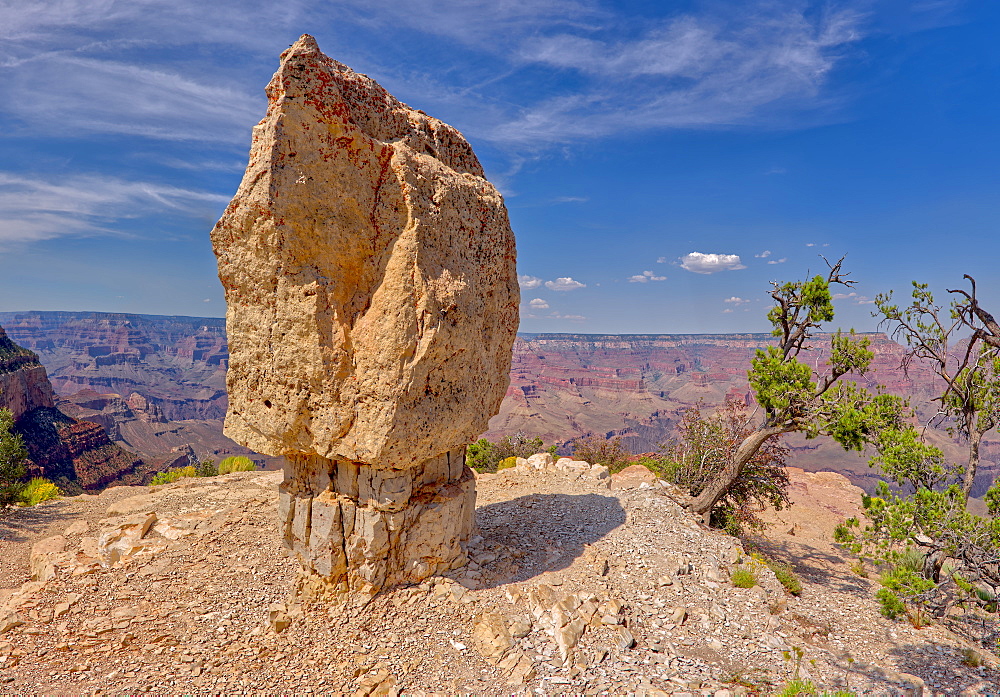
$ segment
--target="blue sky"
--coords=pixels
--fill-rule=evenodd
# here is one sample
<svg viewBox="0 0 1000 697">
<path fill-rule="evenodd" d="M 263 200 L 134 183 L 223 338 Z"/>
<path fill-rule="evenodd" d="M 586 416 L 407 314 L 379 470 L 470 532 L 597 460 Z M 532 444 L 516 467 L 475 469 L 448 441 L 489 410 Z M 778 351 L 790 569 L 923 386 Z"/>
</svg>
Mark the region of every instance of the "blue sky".
<svg viewBox="0 0 1000 697">
<path fill-rule="evenodd" d="M 635 333 L 765 331 L 769 281 L 799 278 L 843 254 L 857 286 L 838 302 L 837 325 L 873 329 L 871 298 L 921 279 L 938 289 L 960 285 L 964 272 L 977 277 L 985 305 L 1000 313 L 1000 137 L 1000 3 L 951 0 L 604 2 L 596 0 L 346 0 L 339 2 L 37 0 L 27 3 L 0 2 L 0 311 L 61 309 L 222 316 L 225 309 L 207 233 L 240 182 L 252 127 L 265 113 L 263 90 L 282 50 L 303 33 L 312 33 L 326 53 L 375 78 L 402 100 L 454 125 L 467 136 L 506 199 L 517 238 L 523 291 L 522 331 Z"/>
</svg>

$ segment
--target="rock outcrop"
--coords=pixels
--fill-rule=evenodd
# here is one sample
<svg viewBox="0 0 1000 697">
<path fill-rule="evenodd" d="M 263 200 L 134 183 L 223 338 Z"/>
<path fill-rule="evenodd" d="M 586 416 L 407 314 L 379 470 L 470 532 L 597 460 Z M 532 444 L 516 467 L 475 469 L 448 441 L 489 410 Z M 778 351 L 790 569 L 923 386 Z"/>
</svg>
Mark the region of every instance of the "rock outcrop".
<svg viewBox="0 0 1000 697">
<path fill-rule="evenodd" d="M 412 582 L 466 563 L 464 545 L 471 532 L 475 497 L 474 477 L 464 462 L 465 445 L 483 432 L 504 396 L 518 317 L 514 240 L 500 193 L 487 181 L 472 149 L 457 130 L 398 101 L 375 82 L 324 55 L 307 34 L 282 54 L 280 67 L 268 86 L 269 111 L 254 131 L 248 168 L 238 192 L 211 234 L 227 299 L 230 358 L 226 435 L 254 450 L 288 459 L 280 509 L 286 540 L 317 587 L 373 592 L 396 583 Z"/>
<path fill-rule="evenodd" d="M 69 490 L 95 490 L 114 483 L 139 484 L 149 474 L 144 462 L 112 442 L 100 424 L 78 421 L 59 410 L 55 404 L 52 387 L 36 354 L 14 343 L 0 326 L 0 408 L 8 408 L 14 417 L 15 428 L 23 438 L 29 454 L 29 472 L 34 476 L 44 476 L 55 480 Z"/>
</svg>

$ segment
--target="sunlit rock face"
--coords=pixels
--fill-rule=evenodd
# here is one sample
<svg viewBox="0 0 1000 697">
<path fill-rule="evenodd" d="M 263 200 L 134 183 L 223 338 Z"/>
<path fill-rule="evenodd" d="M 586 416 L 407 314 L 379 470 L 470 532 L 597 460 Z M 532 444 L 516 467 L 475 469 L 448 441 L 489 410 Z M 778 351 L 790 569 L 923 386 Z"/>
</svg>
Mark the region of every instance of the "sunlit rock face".
<svg viewBox="0 0 1000 697">
<path fill-rule="evenodd" d="M 457 130 L 401 103 L 371 79 L 324 55 L 307 34 L 282 54 L 280 66 L 267 88 L 269 106 L 266 116 L 254 129 L 248 168 L 238 191 L 211 235 L 228 304 L 227 325 L 230 347 L 226 435 L 252 449 L 288 459 L 280 503 L 288 543 L 312 578 L 328 587 L 374 591 L 388 585 L 414 581 L 465 563 L 463 544 L 470 534 L 475 496 L 473 475 L 464 463 L 464 446 L 485 430 L 504 395 L 519 312 L 514 239 L 501 195 L 485 178 L 473 150 Z"/>
</svg>

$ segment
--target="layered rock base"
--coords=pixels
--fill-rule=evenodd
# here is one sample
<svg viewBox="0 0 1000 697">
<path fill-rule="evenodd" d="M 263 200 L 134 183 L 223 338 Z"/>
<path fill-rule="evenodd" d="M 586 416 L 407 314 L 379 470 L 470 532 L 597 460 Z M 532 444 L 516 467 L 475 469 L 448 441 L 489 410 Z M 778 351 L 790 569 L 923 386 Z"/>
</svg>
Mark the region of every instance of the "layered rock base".
<svg viewBox="0 0 1000 697">
<path fill-rule="evenodd" d="M 474 528 L 475 477 L 465 463 L 463 446 L 404 470 L 377 468 L 366 464 L 307 455 L 288 457 L 284 481 L 279 488 L 279 518 L 283 527 L 285 545 L 300 562 L 303 572 L 298 591 L 305 596 L 337 597 L 348 591 L 361 600 L 372 597 L 381 587 L 417 583 L 430 576 L 457 568 L 467 563 L 466 546 Z"/>
</svg>

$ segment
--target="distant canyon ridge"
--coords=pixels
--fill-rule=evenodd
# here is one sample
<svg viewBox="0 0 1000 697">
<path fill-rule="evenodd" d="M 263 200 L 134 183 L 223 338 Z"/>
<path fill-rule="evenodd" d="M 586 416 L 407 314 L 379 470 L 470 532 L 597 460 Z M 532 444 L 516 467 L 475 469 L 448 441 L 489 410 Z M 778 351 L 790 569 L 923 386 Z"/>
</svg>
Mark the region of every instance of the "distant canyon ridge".
<svg viewBox="0 0 1000 697">
<path fill-rule="evenodd" d="M 227 404 L 225 381 L 228 356 L 224 319 L 87 312 L 0 312 L 0 323 L 13 341 L 39 354 L 63 411 L 77 419 L 101 424 L 117 444 L 146 458 L 166 462 L 188 452 L 199 458 L 245 453 L 273 468 L 280 463 L 247 450 L 221 435 Z M 520 334 L 515 342 L 510 387 L 485 436 L 492 439 L 521 432 L 569 451 L 574 440 L 586 435 L 619 436 L 634 453 L 651 452 L 671 437 L 684 409 L 700 403 L 712 408 L 731 396 L 752 405 L 746 374 L 755 350 L 774 343 L 771 334 L 592 335 L 588 334 Z M 922 366 L 899 367 L 905 349 L 882 334 L 868 334 L 876 356 L 872 372 L 859 381 L 871 388 L 882 384 L 887 391 L 909 397 L 924 422 L 935 412 L 931 398 L 940 391 L 933 374 Z M 846 453 L 826 439 L 806 440 L 797 434 L 786 441 L 792 448 L 791 464 L 809 471 L 839 470 L 860 487 L 870 490 L 877 479 L 858 453 Z M 988 434 L 974 496 L 984 491 L 995 478 L 1000 449 L 996 434 Z M 957 459 L 962 453 L 943 430 L 931 430 L 930 438 Z M 822 336 L 809 357 L 822 364 L 828 339 Z"/>
</svg>

